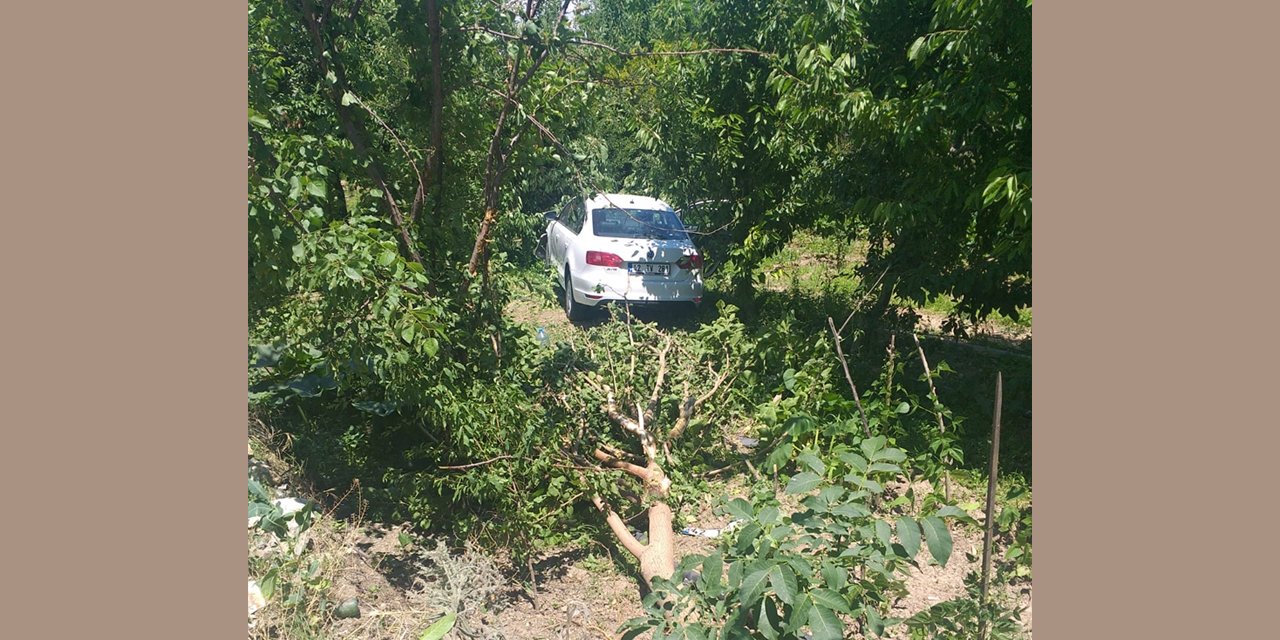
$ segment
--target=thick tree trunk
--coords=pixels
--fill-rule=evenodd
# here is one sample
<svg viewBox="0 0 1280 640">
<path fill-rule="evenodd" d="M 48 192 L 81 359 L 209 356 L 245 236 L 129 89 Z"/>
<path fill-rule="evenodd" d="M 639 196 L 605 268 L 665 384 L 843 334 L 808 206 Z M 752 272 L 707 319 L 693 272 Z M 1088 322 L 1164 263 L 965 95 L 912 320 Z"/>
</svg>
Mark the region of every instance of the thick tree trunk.
<svg viewBox="0 0 1280 640">
<path fill-rule="evenodd" d="M 654 577 L 670 579 L 674 573 L 675 565 L 674 545 L 673 512 L 667 502 L 654 502 L 649 509 L 649 543 L 639 558 L 641 574 L 647 584 L 651 584 Z"/>
</svg>

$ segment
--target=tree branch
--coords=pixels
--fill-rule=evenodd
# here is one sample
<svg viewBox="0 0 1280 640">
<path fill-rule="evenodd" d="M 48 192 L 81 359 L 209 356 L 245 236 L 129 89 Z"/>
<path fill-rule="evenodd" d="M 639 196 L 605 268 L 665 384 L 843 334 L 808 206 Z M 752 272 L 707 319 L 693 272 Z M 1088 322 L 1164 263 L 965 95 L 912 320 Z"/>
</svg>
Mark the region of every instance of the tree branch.
<svg viewBox="0 0 1280 640">
<path fill-rule="evenodd" d="M 593 496 L 592 501 L 597 508 L 606 514 L 606 519 L 613 533 L 626 550 L 632 554 L 635 558 L 640 559 L 647 549 L 629 531 L 618 514 L 607 506 L 599 496 Z"/>
<path fill-rule="evenodd" d="M 838 357 L 844 373 L 846 380 L 849 385 L 861 418 L 864 434 L 867 439 L 872 437 L 869 427 L 869 423 L 860 400 L 860 396 L 852 379 L 849 370 L 846 359 L 843 353 L 841 345 L 841 338 L 836 328 L 832 318 L 828 315 L 828 321 Z"/>
</svg>

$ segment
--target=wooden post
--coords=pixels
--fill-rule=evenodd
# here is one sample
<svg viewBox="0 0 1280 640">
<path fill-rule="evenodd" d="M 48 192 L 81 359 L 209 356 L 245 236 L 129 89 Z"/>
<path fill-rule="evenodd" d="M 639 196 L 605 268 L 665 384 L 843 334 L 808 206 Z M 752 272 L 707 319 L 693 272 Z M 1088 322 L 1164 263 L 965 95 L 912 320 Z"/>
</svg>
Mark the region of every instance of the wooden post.
<svg viewBox="0 0 1280 640">
<path fill-rule="evenodd" d="M 986 512 L 981 589 L 979 624 L 979 640 L 985 640 L 986 610 L 991 564 L 991 553 L 994 523 L 994 505 L 998 474 L 998 462 L 1001 422 L 1002 388 L 1002 375 L 999 371 L 997 374 L 993 423 L 993 436 L 991 450 L 991 458 L 986 503 Z"/>
</svg>

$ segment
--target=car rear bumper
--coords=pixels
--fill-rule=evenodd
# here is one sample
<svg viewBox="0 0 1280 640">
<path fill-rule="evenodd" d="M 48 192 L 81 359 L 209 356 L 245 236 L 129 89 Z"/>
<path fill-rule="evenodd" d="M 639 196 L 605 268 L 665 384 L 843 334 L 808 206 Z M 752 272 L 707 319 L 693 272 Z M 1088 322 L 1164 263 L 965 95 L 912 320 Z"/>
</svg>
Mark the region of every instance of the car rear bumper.
<svg viewBox="0 0 1280 640">
<path fill-rule="evenodd" d="M 610 302 L 623 302 L 635 304 L 655 304 L 675 302 L 699 302 L 703 295 L 703 284 L 699 275 L 688 279 L 678 279 L 631 275 L 619 269 L 594 269 L 580 277 L 573 273 L 573 287 L 575 301 L 583 305 L 594 306 Z"/>
</svg>

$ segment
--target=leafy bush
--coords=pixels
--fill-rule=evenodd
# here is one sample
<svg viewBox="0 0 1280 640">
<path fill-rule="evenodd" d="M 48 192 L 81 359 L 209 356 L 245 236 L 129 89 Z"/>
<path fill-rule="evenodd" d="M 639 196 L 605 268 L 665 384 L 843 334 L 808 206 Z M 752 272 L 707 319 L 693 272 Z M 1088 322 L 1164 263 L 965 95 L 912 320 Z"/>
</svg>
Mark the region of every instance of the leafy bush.
<svg viewBox="0 0 1280 640">
<path fill-rule="evenodd" d="M 917 555 L 925 548 L 934 561 L 945 565 L 952 551 L 952 538 L 945 519 L 967 516 L 951 505 L 925 514 L 892 516 L 874 511 L 871 499 L 884 493 L 882 479 L 903 473 L 898 464 L 907 459 L 904 451 L 886 446 L 884 436 L 859 441 L 856 450 L 840 451 L 837 466 L 824 464 L 811 450 L 796 456 L 802 470 L 789 478 L 784 493 L 800 497 L 799 508 L 787 515 L 782 504 L 768 496 L 754 505 L 740 497 L 726 504 L 725 510 L 743 523 L 712 554 L 687 556 L 678 567 L 675 580 L 659 582 L 645 601 L 646 615 L 629 621 L 624 627 L 631 638 L 651 629 L 665 637 L 696 638 L 811 638 L 818 640 L 842 639 L 849 624 L 880 634 L 886 625 L 898 622 L 884 617 L 894 594 L 904 593 L 903 578 L 907 568 L 918 566 Z"/>
</svg>

